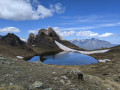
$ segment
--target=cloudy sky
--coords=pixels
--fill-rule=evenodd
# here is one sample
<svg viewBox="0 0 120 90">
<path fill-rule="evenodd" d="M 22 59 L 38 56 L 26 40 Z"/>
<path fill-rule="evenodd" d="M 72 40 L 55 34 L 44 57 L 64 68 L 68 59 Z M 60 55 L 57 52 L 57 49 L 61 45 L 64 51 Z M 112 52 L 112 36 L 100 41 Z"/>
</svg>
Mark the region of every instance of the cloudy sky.
<svg viewBox="0 0 120 90">
<path fill-rule="evenodd" d="M 0 35 L 6 35 L 9 31 L 10 33 L 14 33 L 17 35 L 21 38 L 26 39 L 28 38 L 30 32 L 37 34 L 38 30 L 42 28 L 46 28 L 51 27 L 59 34 L 65 39 L 69 40 L 74 39 L 83 39 L 96 38 L 108 41 L 114 44 L 120 44 L 120 0 L 0 0 Z"/>
</svg>

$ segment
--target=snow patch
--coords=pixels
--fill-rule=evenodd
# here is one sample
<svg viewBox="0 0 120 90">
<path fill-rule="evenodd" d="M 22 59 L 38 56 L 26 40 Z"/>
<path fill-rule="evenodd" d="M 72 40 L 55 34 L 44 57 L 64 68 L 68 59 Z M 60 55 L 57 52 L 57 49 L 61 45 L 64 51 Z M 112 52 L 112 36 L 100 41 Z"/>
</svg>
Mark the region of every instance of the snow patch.
<svg viewBox="0 0 120 90">
<path fill-rule="evenodd" d="M 72 51 L 70 52 L 78 51 L 67 47 L 60 43 L 56 41 L 55 42 L 58 46 L 60 48 L 65 51 Z"/>
<path fill-rule="evenodd" d="M 109 59 L 102 59 L 104 60 L 101 59 L 97 61 L 102 62 L 112 61 Z"/>
<path fill-rule="evenodd" d="M 104 53 L 110 50 L 110 49 L 103 50 L 91 51 L 80 51 L 72 49 L 56 41 L 55 42 L 58 46 L 59 48 L 63 50 L 69 52 L 67 51 L 72 52 L 78 52 L 84 54 L 89 54 L 100 53 Z"/>
<path fill-rule="evenodd" d="M 100 50 L 94 51 L 77 51 L 84 54 L 89 54 L 100 53 L 104 53 L 110 50 L 108 49 L 104 50 Z"/>
<path fill-rule="evenodd" d="M 16 56 L 17 58 L 22 59 L 24 58 L 21 56 Z"/>
</svg>

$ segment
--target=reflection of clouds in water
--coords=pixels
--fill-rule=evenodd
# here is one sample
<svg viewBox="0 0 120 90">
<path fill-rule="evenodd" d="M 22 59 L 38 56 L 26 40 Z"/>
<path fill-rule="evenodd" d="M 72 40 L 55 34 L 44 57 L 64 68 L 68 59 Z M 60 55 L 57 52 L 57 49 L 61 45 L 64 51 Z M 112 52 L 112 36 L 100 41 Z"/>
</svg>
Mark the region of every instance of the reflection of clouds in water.
<svg viewBox="0 0 120 90">
<path fill-rule="evenodd" d="M 51 55 L 47 55 L 43 56 L 44 58 L 53 59 L 60 59 L 65 58 L 65 56 L 69 53 L 65 51 L 61 52 L 60 52 L 56 54 Z"/>
</svg>

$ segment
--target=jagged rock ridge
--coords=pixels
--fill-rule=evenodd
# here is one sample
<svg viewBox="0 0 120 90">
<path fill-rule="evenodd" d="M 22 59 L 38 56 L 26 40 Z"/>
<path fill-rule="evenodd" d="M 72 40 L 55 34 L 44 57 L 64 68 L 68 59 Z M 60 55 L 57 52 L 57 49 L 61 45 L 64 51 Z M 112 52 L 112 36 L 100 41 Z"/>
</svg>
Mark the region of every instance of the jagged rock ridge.
<svg viewBox="0 0 120 90">
<path fill-rule="evenodd" d="M 69 48 L 80 49 L 78 47 L 68 41 L 62 39 L 53 29 L 49 27 L 47 31 L 47 29 L 43 29 L 39 30 L 39 31 L 37 35 L 35 35 L 32 33 L 29 35 L 28 42 L 29 45 L 42 46 L 42 45 L 47 46 L 51 48 L 61 49 L 55 44 L 55 40 L 61 43 L 66 46 L 71 47 Z"/>
</svg>

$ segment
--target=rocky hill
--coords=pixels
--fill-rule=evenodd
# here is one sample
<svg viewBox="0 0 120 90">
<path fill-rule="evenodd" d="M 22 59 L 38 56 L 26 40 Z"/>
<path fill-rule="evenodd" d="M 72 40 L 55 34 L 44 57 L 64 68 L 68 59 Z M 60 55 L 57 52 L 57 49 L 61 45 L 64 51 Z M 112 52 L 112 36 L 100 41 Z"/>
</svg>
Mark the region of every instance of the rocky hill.
<svg viewBox="0 0 120 90">
<path fill-rule="evenodd" d="M 34 51 L 25 43 L 17 36 L 14 34 L 8 33 L 7 35 L 3 36 L 0 40 L 0 53 L 3 55 L 8 55 L 9 57 L 9 55 L 14 57 L 17 56 L 24 56 L 22 57 L 26 56 L 30 56 L 34 54 Z"/>
<path fill-rule="evenodd" d="M 12 33 L 13 34 L 9 33 L 7 35 L 2 37 L 1 40 L 4 42 L 13 46 L 20 46 L 26 44 L 24 42 L 20 40 L 20 38 Z"/>
<path fill-rule="evenodd" d="M 56 45 L 55 41 L 57 41 L 66 46 L 70 48 L 84 50 L 82 49 L 81 49 L 73 44 L 66 40 L 63 40 L 53 29 L 49 27 L 48 29 L 43 29 L 39 30 L 38 34 L 36 35 L 35 35 L 32 33 L 31 32 L 27 41 L 30 46 L 32 46 L 35 51 L 39 53 L 39 51 L 44 49 L 45 52 L 45 50 L 48 51 L 61 51 L 61 49 Z"/>
<path fill-rule="evenodd" d="M 113 46 L 112 44 L 106 41 L 101 40 L 94 38 L 90 39 L 88 39 L 82 40 L 78 39 L 72 40 L 70 42 L 80 47 L 81 48 L 83 48 L 89 50 L 97 49 L 104 48 L 109 48 Z"/>
</svg>

